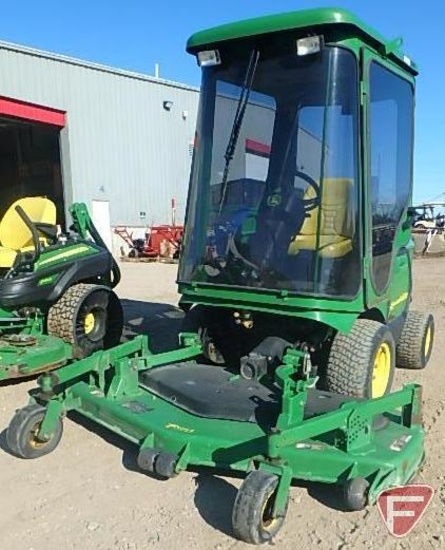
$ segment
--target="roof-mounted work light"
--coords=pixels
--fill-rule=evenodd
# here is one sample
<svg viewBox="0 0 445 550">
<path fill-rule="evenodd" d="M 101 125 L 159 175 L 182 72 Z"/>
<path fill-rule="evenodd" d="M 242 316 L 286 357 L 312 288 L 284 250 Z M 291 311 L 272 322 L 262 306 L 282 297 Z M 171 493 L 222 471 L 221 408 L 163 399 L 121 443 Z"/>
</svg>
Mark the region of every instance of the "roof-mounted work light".
<svg viewBox="0 0 445 550">
<path fill-rule="evenodd" d="M 202 67 L 218 65 L 222 62 L 221 61 L 220 55 L 218 50 L 206 50 L 198 52 L 197 56 L 198 66 Z"/>
</svg>

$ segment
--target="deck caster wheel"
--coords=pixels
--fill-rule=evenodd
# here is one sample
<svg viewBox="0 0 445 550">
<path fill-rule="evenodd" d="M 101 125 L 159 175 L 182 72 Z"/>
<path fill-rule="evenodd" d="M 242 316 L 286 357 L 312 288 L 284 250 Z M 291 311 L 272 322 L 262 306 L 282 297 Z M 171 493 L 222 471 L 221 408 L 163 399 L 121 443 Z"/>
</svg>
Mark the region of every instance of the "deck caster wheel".
<svg viewBox="0 0 445 550">
<path fill-rule="evenodd" d="M 178 474 L 175 470 L 178 458 L 178 455 L 168 453 L 160 452 L 156 458 L 154 464 L 154 470 L 156 474 L 164 478 L 171 478 Z"/>
<path fill-rule="evenodd" d="M 232 514 L 232 524 L 234 533 L 237 538 L 245 542 L 253 544 L 261 544 L 269 541 L 276 535 L 283 525 L 287 511 L 288 503 L 287 499 L 284 513 L 278 517 L 273 517 L 273 509 L 279 478 L 275 475 L 260 470 L 251 472 L 246 478 L 238 491 L 235 501 Z"/>
<path fill-rule="evenodd" d="M 55 449 L 60 442 L 63 430 L 63 424 L 61 418 L 58 419 L 55 430 L 51 437 L 47 440 L 39 439 L 39 430 L 45 414 L 45 408 L 36 404 L 31 404 L 17 411 L 10 423 L 7 429 L 6 436 L 6 442 L 8 447 L 12 453 L 21 458 L 28 459 L 35 459 L 50 453 Z"/>
<path fill-rule="evenodd" d="M 357 477 L 346 482 L 342 488 L 344 505 L 348 511 L 361 511 L 368 505 L 368 498 L 369 482 L 365 479 L 361 477 Z"/>
<path fill-rule="evenodd" d="M 140 450 L 137 459 L 137 463 L 140 469 L 146 471 L 153 473 L 154 472 L 155 462 L 159 454 L 159 450 L 147 448 Z"/>
</svg>

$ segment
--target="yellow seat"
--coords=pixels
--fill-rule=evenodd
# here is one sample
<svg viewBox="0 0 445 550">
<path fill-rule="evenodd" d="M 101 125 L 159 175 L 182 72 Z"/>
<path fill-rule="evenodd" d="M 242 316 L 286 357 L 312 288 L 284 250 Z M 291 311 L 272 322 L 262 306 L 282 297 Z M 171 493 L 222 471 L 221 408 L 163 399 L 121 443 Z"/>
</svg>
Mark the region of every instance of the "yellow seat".
<svg viewBox="0 0 445 550">
<path fill-rule="evenodd" d="M 352 191 L 353 180 L 346 178 L 325 178 L 323 182 L 320 205 L 312 210 L 304 221 L 301 231 L 292 240 L 288 249 L 288 254 L 294 255 L 303 250 L 317 251 L 323 257 L 335 258 L 342 257 L 352 250 L 352 239 L 354 228 L 353 219 L 349 219 L 348 213 L 350 206 L 350 195 Z M 305 198 L 315 198 L 315 190 L 311 187 L 306 191 Z M 317 240 L 317 230 L 319 235 Z"/>
<path fill-rule="evenodd" d="M 0 247 L 0 268 L 8 268 L 12 266 L 13 265 L 17 255 L 17 251 L 1 246 Z"/>
<path fill-rule="evenodd" d="M 15 201 L 8 209 L 0 222 L 0 268 L 9 268 L 13 265 L 17 255 L 20 252 L 30 251 L 34 250 L 32 235 L 30 230 L 25 223 L 16 210 L 17 205 L 21 207 L 33 223 L 40 224 L 47 224 L 55 226 L 56 222 L 56 208 L 54 203 L 45 197 L 28 197 Z M 46 246 L 47 242 L 45 235 L 39 232 L 39 241 Z"/>
</svg>

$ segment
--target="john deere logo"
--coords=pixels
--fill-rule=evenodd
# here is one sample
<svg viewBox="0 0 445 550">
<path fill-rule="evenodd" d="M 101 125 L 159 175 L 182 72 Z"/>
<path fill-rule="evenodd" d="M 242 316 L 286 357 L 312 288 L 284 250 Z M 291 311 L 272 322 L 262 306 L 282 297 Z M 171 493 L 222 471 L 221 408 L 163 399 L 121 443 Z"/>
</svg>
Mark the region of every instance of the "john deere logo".
<svg viewBox="0 0 445 550">
<path fill-rule="evenodd" d="M 277 194 L 272 194 L 274 195 L 270 195 L 267 200 L 267 205 L 270 207 L 275 207 L 280 205 L 282 200 L 282 199 L 281 195 Z"/>
</svg>

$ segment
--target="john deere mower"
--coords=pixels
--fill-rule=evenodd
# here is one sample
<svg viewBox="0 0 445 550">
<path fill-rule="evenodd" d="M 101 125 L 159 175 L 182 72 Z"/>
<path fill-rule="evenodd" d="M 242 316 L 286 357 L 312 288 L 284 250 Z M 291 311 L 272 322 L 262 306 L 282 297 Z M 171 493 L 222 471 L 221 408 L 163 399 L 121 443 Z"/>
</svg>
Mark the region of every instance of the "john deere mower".
<svg viewBox="0 0 445 550">
<path fill-rule="evenodd" d="M 188 309 L 178 350 L 151 355 L 146 335 L 42 375 L 28 405 L 15 414 L 5 436 L 11 451 L 22 458 L 36 458 L 54 450 L 62 437 L 62 417 L 71 409 L 128 439 L 138 447 L 138 465 L 144 470 L 167 479 L 190 467 L 203 466 L 247 474 L 233 506 L 234 536 L 251 543 L 265 543 L 277 534 L 286 516 L 290 486 L 293 478 L 336 485 L 346 509 L 359 510 L 375 500 L 380 491 L 410 481 L 424 461 L 420 386 L 412 384 L 388 396 L 395 365 L 422 369 L 430 356 L 433 336 L 433 318 L 407 310 L 411 296 L 411 217 L 408 209 L 411 193 L 414 78 L 417 72 L 413 62 L 399 52 L 400 41 L 388 42 L 345 10 L 319 9 L 260 18 L 222 26 L 193 35 L 186 46 L 204 70 L 184 240 L 178 277 L 183 309 Z"/>
<path fill-rule="evenodd" d="M 70 208 L 73 224 L 71 233 L 59 233 L 56 223 L 56 209 L 54 203 L 43 197 L 29 197 L 18 200 L 10 206 L 0 223 L 0 380 L 28 376 L 35 373 L 56 368 L 64 364 L 70 359 L 88 356 L 95 351 L 118 344 L 122 332 L 123 316 L 119 300 L 111 289 L 119 282 L 120 274 L 118 267 L 92 222 L 85 205 L 77 203 Z"/>
</svg>

